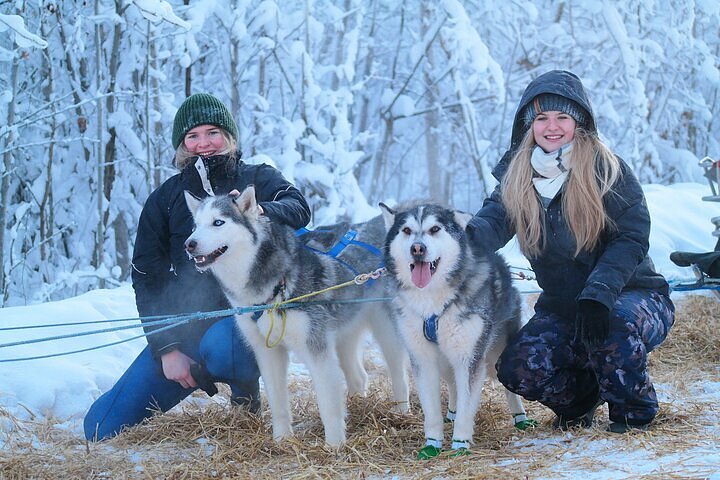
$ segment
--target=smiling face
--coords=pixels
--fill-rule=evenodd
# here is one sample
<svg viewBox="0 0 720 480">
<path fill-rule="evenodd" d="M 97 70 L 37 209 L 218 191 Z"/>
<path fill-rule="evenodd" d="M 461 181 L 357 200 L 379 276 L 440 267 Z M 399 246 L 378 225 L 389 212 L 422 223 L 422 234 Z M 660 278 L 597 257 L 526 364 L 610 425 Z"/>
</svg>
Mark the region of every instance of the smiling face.
<svg viewBox="0 0 720 480">
<path fill-rule="evenodd" d="M 225 137 L 220 127 L 213 125 L 200 125 L 188 131 L 185 135 L 183 141 L 185 148 L 189 153 L 203 157 L 208 157 L 225 151 L 227 146 Z"/>
<path fill-rule="evenodd" d="M 576 126 L 576 121 L 569 115 L 563 112 L 557 111 L 548 111 L 540 113 L 536 116 L 532 123 L 532 129 L 535 141 L 546 153 L 552 152 L 556 151 L 573 140 Z"/>
</svg>

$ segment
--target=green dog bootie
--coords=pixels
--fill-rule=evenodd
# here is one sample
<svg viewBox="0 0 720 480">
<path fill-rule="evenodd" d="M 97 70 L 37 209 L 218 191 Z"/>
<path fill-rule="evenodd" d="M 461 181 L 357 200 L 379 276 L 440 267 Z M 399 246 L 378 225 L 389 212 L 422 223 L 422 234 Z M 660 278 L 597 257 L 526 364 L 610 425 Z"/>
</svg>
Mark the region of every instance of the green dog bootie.
<svg viewBox="0 0 720 480">
<path fill-rule="evenodd" d="M 417 456 L 417 460 L 425 460 L 430 459 L 436 457 L 441 453 L 442 446 L 442 442 L 443 441 L 429 438 L 426 441 L 426 445 L 418 452 Z"/>
<path fill-rule="evenodd" d="M 470 453 L 470 442 L 466 440 L 461 440 L 453 439 L 452 446 L 452 451 L 449 455 L 450 458 L 454 458 L 462 456 L 469 455 Z"/>
<path fill-rule="evenodd" d="M 528 418 L 525 413 L 521 413 L 517 414 L 513 414 L 513 424 L 516 429 L 523 431 L 536 428 L 540 424 L 536 420 Z"/>
</svg>

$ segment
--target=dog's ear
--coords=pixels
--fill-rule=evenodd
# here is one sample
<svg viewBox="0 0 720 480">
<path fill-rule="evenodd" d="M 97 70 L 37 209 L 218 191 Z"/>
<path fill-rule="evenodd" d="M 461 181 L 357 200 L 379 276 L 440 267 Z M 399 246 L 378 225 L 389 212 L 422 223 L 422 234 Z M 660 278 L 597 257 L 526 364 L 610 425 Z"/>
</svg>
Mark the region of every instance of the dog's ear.
<svg viewBox="0 0 720 480">
<path fill-rule="evenodd" d="M 238 209 L 241 213 L 257 213 L 257 204 L 255 196 L 255 190 L 254 185 L 250 185 L 240 194 L 235 190 L 229 193 Z"/>
<path fill-rule="evenodd" d="M 201 199 L 195 196 L 194 194 L 187 190 L 185 190 L 184 193 L 186 203 L 193 217 L 194 218 L 199 207 L 201 203 Z"/>
<path fill-rule="evenodd" d="M 396 212 L 389 207 L 380 201 L 379 206 L 381 208 L 382 214 L 386 229 L 389 230 L 394 223 Z"/>
<path fill-rule="evenodd" d="M 460 226 L 464 231 L 468 224 L 474 215 L 463 211 L 455 210 L 454 213 L 454 219 L 456 223 Z"/>
</svg>

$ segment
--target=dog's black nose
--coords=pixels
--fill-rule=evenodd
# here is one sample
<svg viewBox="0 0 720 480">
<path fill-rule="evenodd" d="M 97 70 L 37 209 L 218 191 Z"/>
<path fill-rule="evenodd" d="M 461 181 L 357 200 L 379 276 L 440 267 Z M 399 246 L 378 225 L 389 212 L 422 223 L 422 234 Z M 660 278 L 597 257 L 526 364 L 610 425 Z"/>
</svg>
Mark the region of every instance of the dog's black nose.
<svg viewBox="0 0 720 480">
<path fill-rule="evenodd" d="M 187 252 L 191 252 L 194 251 L 197 246 L 197 242 L 194 240 L 187 240 L 185 243 L 185 248 Z"/>
<path fill-rule="evenodd" d="M 426 253 L 426 247 L 423 243 L 419 242 L 416 242 L 411 245 L 411 255 L 416 258 L 419 257 L 424 257 Z"/>
</svg>

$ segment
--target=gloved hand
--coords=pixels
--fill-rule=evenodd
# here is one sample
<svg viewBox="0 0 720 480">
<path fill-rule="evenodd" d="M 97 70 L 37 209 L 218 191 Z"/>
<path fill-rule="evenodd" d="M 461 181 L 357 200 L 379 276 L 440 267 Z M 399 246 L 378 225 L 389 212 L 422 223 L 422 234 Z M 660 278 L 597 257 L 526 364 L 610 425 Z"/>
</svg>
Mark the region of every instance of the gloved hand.
<svg viewBox="0 0 720 480">
<path fill-rule="evenodd" d="M 197 363 L 191 364 L 190 371 L 192 376 L 196 382 L 199 388 L 206 392 L 207 395 L 211 397 L 219 391 L 213 381 L 213 378 L 203 364 Z"/>
<path fill-rule="evenodd" d="M 576 338 L 591 347 L 597 347 L 603 344 L 608 338 L 610 329 L 609 310 L 604 304 L 593 300 L 580 300 L 577 305 L 576 324 Z"/>
</svg>

